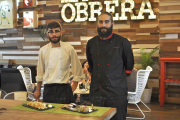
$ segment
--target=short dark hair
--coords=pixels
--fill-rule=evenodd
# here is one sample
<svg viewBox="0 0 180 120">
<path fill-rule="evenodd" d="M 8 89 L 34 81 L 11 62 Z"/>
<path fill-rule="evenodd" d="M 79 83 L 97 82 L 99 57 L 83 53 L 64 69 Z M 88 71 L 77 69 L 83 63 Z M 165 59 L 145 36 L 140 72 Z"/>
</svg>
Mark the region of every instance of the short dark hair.
<svg viewBox="0 0 180 120">
<path fill-rule="evenodd" d="M 87 61 L 87 60 L 82 63 L 82 68 L 84 68 L 84 64 L 89 61 Z"/>
<path fill-rule="evenodd" d="M 49 27 L 51 29 L 56 28 L 60 28 L 60 31 L 62 29 L 60 23 L 55 21 L 48 23 L 47 27 L 47 31 Z"/>
<path fill-rule="evenodd" d="M 105 14 L 111 17 L 110 20 L 111 18 L 111 24 L 113 21 L 113 17 L 111 13 L 104 11 L 106 12 L 102 12 L 99 16 L 100 16 L 104 14 Z"/>
</svg>

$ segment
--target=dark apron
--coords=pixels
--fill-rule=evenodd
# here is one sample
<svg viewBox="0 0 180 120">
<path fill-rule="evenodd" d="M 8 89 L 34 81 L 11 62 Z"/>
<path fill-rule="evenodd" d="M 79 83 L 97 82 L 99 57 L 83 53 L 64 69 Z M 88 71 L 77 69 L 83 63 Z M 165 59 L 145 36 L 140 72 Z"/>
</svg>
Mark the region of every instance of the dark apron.
<svg viewBox="0 0 180 120">
<path fill-rule="evenodd" d="M 73 95 L 72 89 L 70 85 L 71 84 L 58 84 L 54 83 L 52 84 L 45 84 L 44 87 L 43 98 L 43 102 L 56 103 L 67 104 L 76 102 L 75 101 L 75 99 Z"/>
</svg>

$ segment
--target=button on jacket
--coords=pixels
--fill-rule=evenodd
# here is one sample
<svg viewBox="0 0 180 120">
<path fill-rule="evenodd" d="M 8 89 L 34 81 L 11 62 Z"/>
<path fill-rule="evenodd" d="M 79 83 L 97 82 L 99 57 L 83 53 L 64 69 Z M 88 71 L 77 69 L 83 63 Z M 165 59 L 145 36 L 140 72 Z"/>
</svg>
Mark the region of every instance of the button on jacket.
<svg viewBox="0 0 180 120">
<path fill-rule="evenodd" d="M 72 46 L 66 43 L 60 41 L 60 46 L 62 47 L 58 47 L 52 48 L 51 43 L 49 43 L 41 48 L 39 51 L 38 66 L 37 72 L 37 76 L 36 78 L 37 82 L 42 81 L 43 81 L 43 84 L 60 83 L 69 83 L 69 79 L 70 65 L 71 64 L 72 73 L 74 77 L 74 81 L 78 82 L 79 81 L 82 79 L 83 75 L 82 71 L 81 64 L 77 56 L 77 54 Z"/>
<path fill-rule="evenodd" d="M 87 44 L 86 52 L 89 65 L 89 72 L 92 73 L 91 84 L 90 92 L 90 96 L 97 94 L 103 96 L 115 97 L 118 96 L 127 95 L 127 84 L 126 73 L 130 73 L 132 71 L 134 64 L 134 59 L 132 51 L 130 42 L 125 38 L 116 34 L 112 34 L 114 35 L 110 38 L 106 40 L 101 40 L 99 36 L 96 36 L 89 40 Z"/>
</svg>

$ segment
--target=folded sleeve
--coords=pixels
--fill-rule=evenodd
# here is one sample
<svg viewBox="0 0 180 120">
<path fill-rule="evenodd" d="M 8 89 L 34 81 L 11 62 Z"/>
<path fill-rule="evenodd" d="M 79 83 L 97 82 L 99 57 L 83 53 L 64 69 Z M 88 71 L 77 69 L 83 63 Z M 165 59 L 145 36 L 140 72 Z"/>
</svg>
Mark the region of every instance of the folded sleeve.
<svg viewBox="0 0 180 120">
<path fill-rule="evenodd" d="M 37 67 L 37 72 L 36 81 L 38 82 L 42 82 L 43 81 L 43 77 L 45 70 L 43 56 L 43 52 L 40 48 L 39 53 Z"/>
<path fill-rule="evenodd" d="M 78 58 L 77 54 L 72 46 L 70 53 L 71 59 L 71 65 L 72 73 L 74 77 L 73 81 L 74 80 L 76 82 L 78 82 L 84 78 L 84 76 L 82 70 L 81 64 Z"/>
</svg>

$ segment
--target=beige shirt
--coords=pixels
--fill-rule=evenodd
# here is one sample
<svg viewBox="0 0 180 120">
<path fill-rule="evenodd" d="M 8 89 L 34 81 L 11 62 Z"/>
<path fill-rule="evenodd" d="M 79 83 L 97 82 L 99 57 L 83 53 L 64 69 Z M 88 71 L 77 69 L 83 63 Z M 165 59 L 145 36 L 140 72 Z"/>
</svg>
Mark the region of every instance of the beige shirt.
<svg viewBox="0 0 180 120">
<path fill-rule="evenodd" d="M 81 64 L 77 56 L 77 54 L 72 46 L 64 42 L 61 42 L 60 40 L 60 45 L 61 47 L 52 48 L 51 43 L 49 43 L 41 48 L 39 51 L 39 54 L 36 80 L 38 82 L 43 81 L 43 84 L 60 83 L 69 83 L 70 63 L 71 65 L 72 73 L 74 77 L 74 81 L 76 82 L 80 81 L 83 77 L 82 69 Z"/>
</svg>

